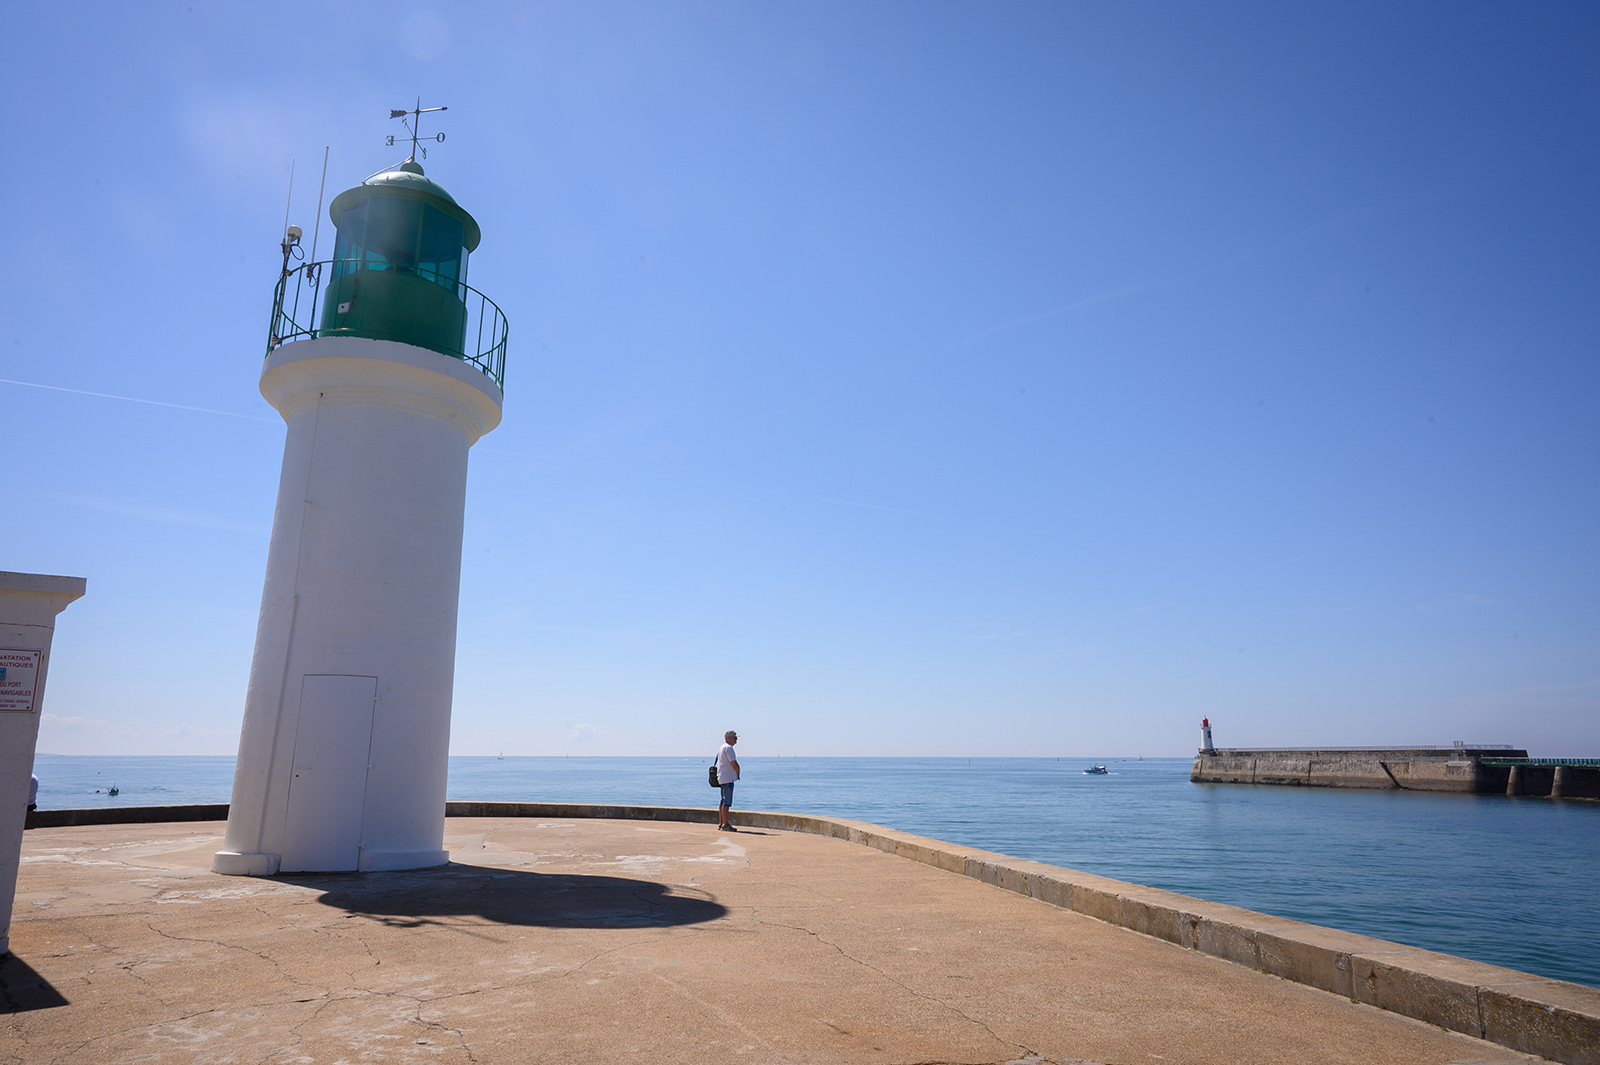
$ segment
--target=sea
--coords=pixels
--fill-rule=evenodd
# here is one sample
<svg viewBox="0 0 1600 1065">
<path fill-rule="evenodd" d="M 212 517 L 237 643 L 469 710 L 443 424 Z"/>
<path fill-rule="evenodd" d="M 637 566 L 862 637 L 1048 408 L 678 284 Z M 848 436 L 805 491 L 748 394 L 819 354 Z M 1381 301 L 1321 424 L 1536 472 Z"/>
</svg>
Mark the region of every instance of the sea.
<svg viewBox="0 0 1600 1065">
<path fill-rule="evenodd" d="M 923 835 L 1431 949 L 1600 988 L 1600 801 L 1202 784 L 1189 782 L 1189 758 L 854 758 L 745 756 L 734 807 L 818 814 L 863 820 Z M 449 799 L 715 806 L 717 795 L 705 782 L 710 757 L 451 757 Z M 228 802 L 233 757 L 68 756 L 40 754 L 35 763 L 41 808 Z M 1096 761 L 1109 767 L 1104 777 L 1083 772 Z"/>
</svg>

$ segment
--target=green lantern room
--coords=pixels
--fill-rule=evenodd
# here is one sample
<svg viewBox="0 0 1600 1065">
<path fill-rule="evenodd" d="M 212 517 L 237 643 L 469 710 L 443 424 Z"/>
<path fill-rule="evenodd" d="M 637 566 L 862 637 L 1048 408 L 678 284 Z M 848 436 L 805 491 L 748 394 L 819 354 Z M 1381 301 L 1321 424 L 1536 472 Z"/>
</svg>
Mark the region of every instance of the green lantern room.
<svg viewBox="0 0 1600 1065">
<path fill-rule="evenodd" d="M 333 199 L 329 213 L 338 231 L 321 308 L 319 335 L 360 337 L 405 342 L 458 358 L 464 357 L 468 321 L 466 280 L 469 254 L 478 246 L 482 235 L 477 223 L 442 186 L 426 177 L 421 166 L 409 159 L 394 169 L 376 175 Z"/>
</svg>

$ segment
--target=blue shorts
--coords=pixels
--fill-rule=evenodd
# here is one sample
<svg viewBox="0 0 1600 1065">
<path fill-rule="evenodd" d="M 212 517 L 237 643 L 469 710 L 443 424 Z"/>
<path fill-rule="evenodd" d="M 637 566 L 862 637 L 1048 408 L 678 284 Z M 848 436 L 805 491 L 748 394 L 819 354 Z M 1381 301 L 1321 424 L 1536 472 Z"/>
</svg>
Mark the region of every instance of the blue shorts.
<svg viewBox="0 0 1600 1065">
<path fill-rule="evenodd" d="M 733 792 L 735 784 L 732 782 L 720 784 L 721 794 L 720 805 L 724 806 L 731 807 Z"/>
</svg>

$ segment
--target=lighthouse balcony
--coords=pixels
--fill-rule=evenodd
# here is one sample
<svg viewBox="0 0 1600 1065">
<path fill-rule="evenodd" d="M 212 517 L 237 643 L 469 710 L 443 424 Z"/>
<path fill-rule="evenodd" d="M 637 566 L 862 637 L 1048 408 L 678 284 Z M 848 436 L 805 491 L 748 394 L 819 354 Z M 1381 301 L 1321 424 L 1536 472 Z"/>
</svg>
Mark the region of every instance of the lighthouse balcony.
<svg viewBox="0 0 1600 1065">
<path fill-rule="evenodd" d="M 451 276 L 454 270 L 431 269 L 425 264 L 413 265 L 369 258 L 339 259 L 304 264 L 281 279 L 275 292 L 267 354 L 286 343 L 321 337 L 354 337 L 395 341 L 421 347 L 472 364 L 503 388 L 508 322 L 498 306 L 480 292 Z"/>
</svg>

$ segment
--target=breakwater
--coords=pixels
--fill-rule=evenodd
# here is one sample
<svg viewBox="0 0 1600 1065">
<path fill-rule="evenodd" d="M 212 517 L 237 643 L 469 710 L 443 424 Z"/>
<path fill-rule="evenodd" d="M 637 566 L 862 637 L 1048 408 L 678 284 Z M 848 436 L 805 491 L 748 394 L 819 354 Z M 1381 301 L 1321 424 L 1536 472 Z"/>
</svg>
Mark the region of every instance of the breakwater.
<svg viewBox="0 0 1600 1065">
<path fill-rule="evenodd" d="M 1447 747 L 1295 748 L 1231 748 L 1200 749 L 1194 759 L 1190 780 L 1197 783 L 1224 783 L 1584 798 L 1600 798 L 1600 759 L 1532 759 L 1524 749 L 1495 745 L 1462 745 Z"/>
</svg>

